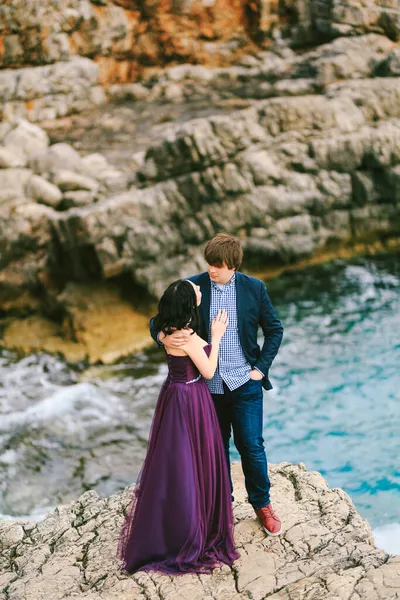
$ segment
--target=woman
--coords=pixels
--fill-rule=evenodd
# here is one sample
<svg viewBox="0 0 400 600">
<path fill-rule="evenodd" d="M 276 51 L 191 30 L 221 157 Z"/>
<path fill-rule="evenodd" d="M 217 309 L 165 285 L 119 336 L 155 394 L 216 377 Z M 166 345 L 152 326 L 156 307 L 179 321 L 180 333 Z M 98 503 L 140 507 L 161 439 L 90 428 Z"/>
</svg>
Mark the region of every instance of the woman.
<svg viewBox="0 0 400 600">
<path fill-rule="evenodd" d="M 133 499 L 121 530 L 117 553 L 126 571 L 133 573 L 139 570 L 154 570 L 169 574 L 208 573 L 211 569 L 224 563 L 230 566 L 239 556 L 235 549 L 233 537 L 233 519 L 229 478 L 219 425 L 211 396 L 203 378 L 210 379 L 216 371 L 220 341 L 225 332 L 228 320 L 226 311 L 220 311 L 211 326 L 211 345 L 197 335 L 199 323 L 198 307 L 201 301 L 200 287 L 187 280 L 178 280 L 168 287 L 160 301 L 155 323 L 159 331 L 169 334 L 174 330 L 189 327 L 194 331 L 189 341 L 178 350 L 165 346 L 168 368 L 168 376 L 161 389 L 152 423 L 147 454 L 134 493 Z"/>
</svg>

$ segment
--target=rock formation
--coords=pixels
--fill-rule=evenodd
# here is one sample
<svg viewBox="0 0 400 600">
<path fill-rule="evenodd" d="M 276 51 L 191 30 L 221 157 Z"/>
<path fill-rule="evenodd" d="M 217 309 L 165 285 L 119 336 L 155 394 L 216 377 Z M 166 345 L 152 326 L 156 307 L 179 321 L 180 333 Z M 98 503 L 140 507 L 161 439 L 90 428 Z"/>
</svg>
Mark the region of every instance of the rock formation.
<svg viewBox="0 0 400 600">
<path fill-rule="evenodd" d="M 245 12 L 254 4 L 256 20 L 260 9 L 259 4 L 237 0 L 167 0 L 163 2 L 126 0 L 65 0 L 61 2 L 38 0 L 5 0 L 0 8 L 0 68 L 6 69 L 0 74 L 0 119 L 24 116 L 36 121 L 55 118 L 101 104 L 106 99 L 100 84 L 106 87 L 111 83 L 135 81 L 144 70 L 157 69 L 170 63 L 183 62 L 196 62 L 212 64 L 230 64 L 245 51 L 256 47 L 246 27 Z"/>
<path fill-rule="evenodd" d="M 276 59 L 273 68 L 261 66 L 231 72 L 230 90 L 262 89 L 271 97 L 229 115 L 193 120 L 181 126 L 167 126 L 163 138 L 136 158 L 136 168 L 129 173 L 119 171 L 97 153 L 82 158 L 72 147 L 62 143 L 48 146 L 47 136 L 35 126 L 22 121 L 17 127 L 4 123 L 0 150 L 2 189 L 2 272 L 1 303 L 4 309 L 25 291 L 27 306 L 36 305 L 38 289 L 53 296 L 67 282 L 111 279 L 124 275 L 156 296 L 170 278 L 202 268 L 201 247 L 217 230 L 225 229 L 243 238 L 248 261 L 260 266 L 289 264 L 336 247 L 378 242 L 389 247 L 396 242 L 399 230 L 398 166 L 400 162 L 400 85 L 396 73 L 397 47 L 385 37 L 370 34 L 364 37 L 342 38 L 302 55 Z M 176 67 L 162 77 L 174 79 L 183 91 L 199 72 Z M 226 73 L 206 73 L 214 78 L 203 87 L 215 94 L 219 81 L 228 89 Z M 312 88 L 325 92 L 311 94 Z"/>
<path fill-rule="evenodd" d="M 285 522 L 281 538 L 272 538 L 265 535 L 249 504 L 245 500 L 245 491 L 240 466 L 237 462 L 234 466 L 235 500 L 234 506 L 236 542 L 241 555 L 230 570 L 227 566 L 215 570 L 211 575 L 171 577 L 153 573 L 138 573 L 130 576 L 122 573 L 115 555 L 117 540 L 124 513 L 130 503 L 132 488 L 107 498 L 102 498 L 92 491 L 86 492 L 76 501 L 58 508 L 39 523 L 0 521 L 0 589 L 4 600 L 53 600 L 64 598 L 79 598 L 83 600 L 116 600 L 148 598 L 169 600 L 186 599 L 262 600 L 266 598 L 278 600 L 392 600 L 400 598 L 400 557 L 392 557 L 374 547 L 370 526 L 357 512 L 349 497 L 341 489 L 330 489 L 319 473 L 306 471 L 304 466 L 285 463 L 272 467 L 273 502 Z"/>
<path fill-rule="evenodd" d="M 235 64 L 241 56 L 256 56 L 261 48 L 270 46 L 272 40 L 286 40 L 293 48 L 330 41 L 336 37 L 361 35 L 371 32 L 381 34 L 396 42 L 400 37 L 400 10 L 396 0 L 283 0 L 170 0 L 157 2 L 151 0 L 64 0 L 60 2 L 40 0 L 4 0 L 0 8 L 0 94 L 0 118 L 9 119 L 20 115 L 39 122 L 97 106 L 107 100 L 104 92 L 110 85 L 136 81 L 172 64 L 187 63 L 217 67 Z M 144 93 L 137 86 L 135 94 Z"/>
<path fill-rule="evenodd" d="M 78 285 L 111 285 L 117 294 L 128 289 L 130 298 L 148 293 L 153 300 L 171 279 L 203 268 L 202 249 L 204 242 L 222 228 L 242 238 L 247 266 L 264 272 L 342 252 L 390 250 L 399 248 L 400 88 L 399 9 L 390 0 L 358 2 L 274 2 L 222 0 L 190 2 L 112 1 L 48 3 L 38 2 L 5 2 L 0 9 L 3 36 L 1 45 L 0 100 L 3 121 L 0 125 L 0 310 L 6 315 L 28 316 L 35 312 L 52 319 L 69 343 L 79 343 L 82 319 L 75 318 L 82 294 Z M 64 141 L 50 143 L 49 135 L 57 117 L 84 111 L 94 131 L 107 97 L 134 107 L 151 113 L 152 106 L 208 106 L 207 117 L 156 126 L 143 150 L 114 163 L 97 151 L 95 137 L 93 151 L 84 157 Z M 115 347 L 108 347 L 100 356 L 115 356 Z M 45 130 L 20 117 L 44 122 Z M 229 112 L 230 103 L 240 104 L 245 108 Z M 118 61 L 110 76 L 103 73 Z M 313 45 L 298 52 L 298 45 Z M 115 127 L 124 128 L 123 119 Z"/>
</svg>

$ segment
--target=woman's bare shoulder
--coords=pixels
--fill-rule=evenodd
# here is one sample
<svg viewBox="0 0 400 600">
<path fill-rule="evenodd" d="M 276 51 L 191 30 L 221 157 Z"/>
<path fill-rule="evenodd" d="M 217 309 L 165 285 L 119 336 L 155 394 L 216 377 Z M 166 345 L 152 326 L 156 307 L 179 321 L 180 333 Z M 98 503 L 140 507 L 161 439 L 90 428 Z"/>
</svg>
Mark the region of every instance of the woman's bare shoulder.
<svg viewBox="0 0 400 600">
<path fill-rule="evenodd" d="M 189 340 L 183 347 L 182 345 L 182 349 L 191 349 L 202 348 L 207 345 L 207 342 L 202 339 L 198 334 L 194 333 L 194 334 L 190 336 Z"/>
</svg>

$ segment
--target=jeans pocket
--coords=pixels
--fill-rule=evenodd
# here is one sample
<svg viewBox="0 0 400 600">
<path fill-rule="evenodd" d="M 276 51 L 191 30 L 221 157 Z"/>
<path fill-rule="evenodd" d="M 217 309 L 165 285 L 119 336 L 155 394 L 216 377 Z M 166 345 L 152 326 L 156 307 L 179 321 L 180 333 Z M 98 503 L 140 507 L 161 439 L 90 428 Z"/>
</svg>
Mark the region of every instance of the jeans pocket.
<svg viewBox="0 0 400 600">
<path fill-rule="evenodd" d="M 261 386 L 263 381 L 262 377 L 261 379 L 253 379 L 250 377 L 249 381 L 254 383 L 257 384 L 261 384 Z"/>
</svg>

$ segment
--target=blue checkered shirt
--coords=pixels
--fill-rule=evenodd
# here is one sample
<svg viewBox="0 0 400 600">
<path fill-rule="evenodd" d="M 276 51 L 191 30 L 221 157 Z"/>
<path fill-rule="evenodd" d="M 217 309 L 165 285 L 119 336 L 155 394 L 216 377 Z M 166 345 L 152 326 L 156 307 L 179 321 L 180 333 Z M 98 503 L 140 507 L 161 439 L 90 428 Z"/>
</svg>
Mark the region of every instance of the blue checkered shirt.
<svg viewBox="0 0 400 600">
<path fill-rule="evenodd" d="M 209 342 L 211 342 L 211 324 L 219 309 L 226 309 L 228 314 L 228 324 L 227 329 L 221 341 L 219 352 L 218 364 L 214 377 L 206 382 L 211 393 L 218 394 L 224 394 L 223 383 L 224 381 L 229 389 L 233 390 L 244 384 L 250 379 L 249 374 L 252 368 L 245 356 L 242 349 L 239 336 L 237 315 L 236 296 L 235 273 L 229 282 L 222 286 L 217 285 L 215 282 L 211 281 L 210 315 L 209 334 Z"/>
</svg>

